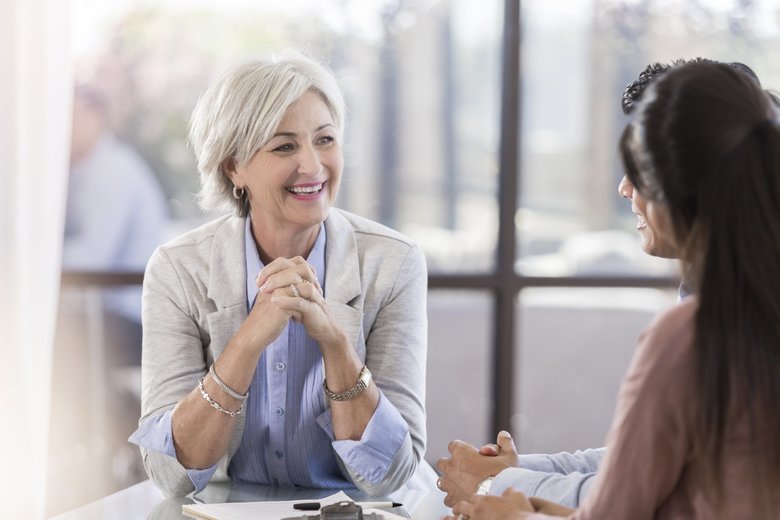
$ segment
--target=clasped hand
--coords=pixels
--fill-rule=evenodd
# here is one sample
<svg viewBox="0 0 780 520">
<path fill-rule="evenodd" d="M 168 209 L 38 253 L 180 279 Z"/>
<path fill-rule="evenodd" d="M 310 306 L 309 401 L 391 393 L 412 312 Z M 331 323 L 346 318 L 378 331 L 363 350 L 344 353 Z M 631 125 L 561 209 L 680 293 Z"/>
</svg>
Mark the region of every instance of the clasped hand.
<svg viewBox="0 0 780 520">
<path fill-rule="evenodd" d="M 448 494 L 444 500 L 445 505 L 452 507 L 458 502 L 466 499 L 476 492 L 477 487 L 482 480 L 488 477 L 497 475 L 501 471 L 510 467 L 519 467 L 519 456 L 509 432 L 503 431 L 497 435 L 497 445 L 489 444 L 479 449 L 467 443 L 457 440 L 450 441 L 448 448 L 451 456 L 440 458 L 436 465 L 442 473 L 438 486 Z"/>
<path fill-rule="evenodd" d="M 283 330 L 289 319 L 303 324 L 309 336 L 322 343 L 338 336 L 338 329 L 331 319 L 327 309 L 322 290 L 313 267 L 298 255 L 292 258 L 277 258 L 262 269 L 256 279 L 258 294 L 253 308 L 247 321 L 256 326 L 251 327 L 264 337 L 257 342 L 267 344 L 274 340 Z"/>
<path fill-rule="evenodd" d="M 454 516 L 446 517 L 446 520 L 520 520 L 535 512 L 556 516 L 566 516 L 574 510 L 537 497 L 527 497 L 519 491 L 508 488 L 499 496 L 477 496 L 475 493 L 480 482 L 488 477 L 496 475 L 506 468 L 520 467 L 520 458 L 511 436 L 508 432 L 502 431 L 497 435 L 497 444 L 487 444 L 478 449 L 470 444 L 457 440 L 451 441 L 447 448 L 452 456 L 440 458 L 436 465 L 442 473 L 437 484 L 440 489 L 447 493 L 443 503 L 453 509 Z"/>
</svg>

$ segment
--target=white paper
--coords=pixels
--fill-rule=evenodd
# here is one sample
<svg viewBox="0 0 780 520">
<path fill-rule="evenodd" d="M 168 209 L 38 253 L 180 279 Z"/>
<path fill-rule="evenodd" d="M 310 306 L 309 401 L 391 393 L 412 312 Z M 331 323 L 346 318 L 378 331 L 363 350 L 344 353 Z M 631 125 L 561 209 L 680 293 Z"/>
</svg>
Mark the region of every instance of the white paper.
<svg viewBox="0 0 780 520">
<path fill-rule="evenodd" d="M 282 518 L 317 514 L 312 511 L 302 511 L 294 509 L 292 505 L 308 500 L 293 500 L 289 501 L 275 501 L 245 502 L 210 504 L 190 504 L 181 506 L 183 514 L 199 520 L 278 520 Z M 324 506 L 343 501 L 352 501 L 352 499 L 342 491 L 327 497 L 309 501 L 316 501 Z M 387 520 L 408 520 L 403 517 L 378 509 L 365 509 L 363 513 L 377 513 Z"/>
</svg>

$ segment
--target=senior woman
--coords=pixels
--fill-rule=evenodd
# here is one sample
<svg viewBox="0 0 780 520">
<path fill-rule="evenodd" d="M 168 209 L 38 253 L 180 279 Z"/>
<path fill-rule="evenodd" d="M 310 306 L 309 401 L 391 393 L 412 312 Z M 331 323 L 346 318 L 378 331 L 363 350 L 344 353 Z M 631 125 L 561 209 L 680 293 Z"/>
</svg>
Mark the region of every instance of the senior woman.
<svg viewBox="0 0 780 520">
<path fill-rule="evenodd" d="M 193 112 L 190 135 L 201 177 L 200 203 L 204 209 L 227 209 L 231 212 L 158 248 L 149 263 L 144 280 L 143 316 L 142 415 L 139 428 L 129 439 L 140 445 L 147 474 L 169 496 L 201 491 L 211 479 L 231 479 L 270 485 L 328 488 L 357 488 L 372 495 L 385 494 L 404 486 L 430 489 L 436 475 L 422 458 L 425 449 L 426 265 L 420 249 L 400 234 L 374 222 L 332 207 L 343 171 L 342 142 L 345 107 L 334 77 L 320 64 L 296 54 L 282 60 L 249 62 L 233 68 L 207 90 Z"/>
</svg>

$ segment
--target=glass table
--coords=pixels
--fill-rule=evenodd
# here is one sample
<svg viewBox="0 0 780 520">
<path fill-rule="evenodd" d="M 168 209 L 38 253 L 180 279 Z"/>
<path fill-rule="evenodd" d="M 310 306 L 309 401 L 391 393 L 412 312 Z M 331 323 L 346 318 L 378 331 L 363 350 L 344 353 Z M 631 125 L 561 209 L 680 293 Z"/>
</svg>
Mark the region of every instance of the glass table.
<svg viewBox="0 0 780 520">
<path fill-rule="evenodd" d="M 297 500 L 303 501 L 314 500 L 332 495 L 336 490 L 275 487 L 237 482 L 219 482 L 211 483 L 201 492 L 193 496 L 170 498 L 165 498 L 149 479 L 140 483 L 81 507 L 55 517 L 51 520 L 192 520 L 182 513 L 182 505 L 197 503 L 210 503 Z M 356 501 L 394 501 L 404 505 L 388 510 L 398 515 L 417 520 L 437 520 L 451 512 L 443 503 L 444 493 L 436 491 L 399 491 L 385 497 L 371 497 L 355 489 L 349 489 L 344 492 Z"/>
</svg>

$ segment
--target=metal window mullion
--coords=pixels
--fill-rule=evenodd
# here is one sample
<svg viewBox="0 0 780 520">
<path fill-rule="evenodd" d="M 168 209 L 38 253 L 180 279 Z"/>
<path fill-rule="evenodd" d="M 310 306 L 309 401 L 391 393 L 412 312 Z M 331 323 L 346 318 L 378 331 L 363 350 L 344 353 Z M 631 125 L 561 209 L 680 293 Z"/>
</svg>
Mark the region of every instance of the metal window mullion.
<svg viewBox="0 0 780 520">
<path fill-rule="evenodd" d="M 492 393 L 493 409 L 489 439 L 499 430 L 510 428 L 513 403 L 514 340 L 516 327 L 514 303 L 522 282 L 514 270 L 516 258 L 516 233 L 514 221 L 519 199 L 520 163 L 519 138 L 520 134 L 520 0 L 505 0 L 504 10 L 501 79 L 501 123 L 499 169 L 499 221 L 495 293 Z"/>
</svg>

